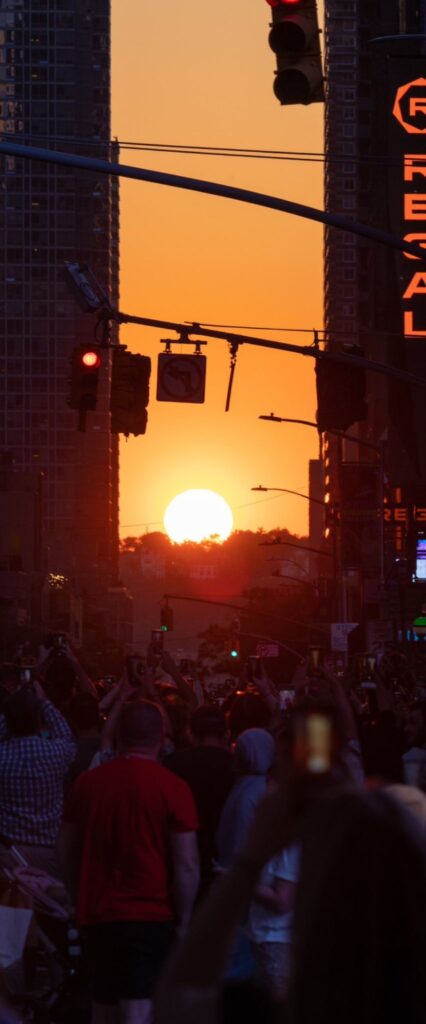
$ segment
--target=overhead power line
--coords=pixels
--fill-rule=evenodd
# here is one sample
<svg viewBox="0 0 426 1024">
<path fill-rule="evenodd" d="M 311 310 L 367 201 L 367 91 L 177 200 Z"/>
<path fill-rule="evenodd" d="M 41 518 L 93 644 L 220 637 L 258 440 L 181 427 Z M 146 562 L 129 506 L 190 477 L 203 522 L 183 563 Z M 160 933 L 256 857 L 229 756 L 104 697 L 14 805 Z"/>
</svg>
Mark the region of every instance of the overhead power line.
<svg viewBox="0 0 426 1024">
<path fill-rule="evenodd" d="M 150 142 L 122 140 L 106 140 L 87 138 L 79 138 L 57 135 L 46 135 L 31 133 L 0 132 L 0 137 L 5 140 L 12 139 L 16 142 L 20 140 L 26 144 L 33 142 L 43 143 L 48 141 L 50 146 L 57 144 L 70 145 L 73 149 L 81 147 L 93 150 L 104 150 L 114 144 L 118 145 L 120 150 L 144 152 L 169 153 L 179 155 L 194 155 L 233 158 L 259 159 L 314 163 L 358 164 L 399 165 L 401 157 L 376 154 L 342 155 L 335 157 L 325 156 L 324 152 L 317 151 L 277 150 L 254 147 L 232 147 Z"/>
</svg>

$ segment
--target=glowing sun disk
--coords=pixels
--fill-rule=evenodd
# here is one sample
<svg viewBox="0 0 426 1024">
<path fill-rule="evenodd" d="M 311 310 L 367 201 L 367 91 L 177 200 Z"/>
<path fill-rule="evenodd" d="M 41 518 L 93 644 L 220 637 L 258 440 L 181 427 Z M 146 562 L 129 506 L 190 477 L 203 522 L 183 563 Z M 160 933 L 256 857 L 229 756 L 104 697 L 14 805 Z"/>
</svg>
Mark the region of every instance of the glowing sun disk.
<svg viewBox="0 0 426 1024">
<path fill-rule="evenodd" d="M 205 489 L 191 489 L 177 495 L 169 504 L 164 515 L 164 525 L 169 538 L 176 543 L 187 541 L 200 542 L 211 538 L 223 541 L 230 535 L 233 525 L 233 517 L 231 509 L 223 497 L 213 491 Z"/>
</svg>

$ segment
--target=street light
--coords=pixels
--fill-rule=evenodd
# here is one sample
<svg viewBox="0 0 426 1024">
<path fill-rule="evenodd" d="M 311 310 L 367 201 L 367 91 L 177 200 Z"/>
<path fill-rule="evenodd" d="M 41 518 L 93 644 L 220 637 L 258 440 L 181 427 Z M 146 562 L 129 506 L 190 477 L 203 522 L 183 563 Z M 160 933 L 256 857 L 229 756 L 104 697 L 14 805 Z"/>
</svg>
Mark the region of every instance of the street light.
<svg viewBox="0 0 426 1024">
<path fill-rule="evenodd" d="M 382 446 L 359 438 L 355 435 L 352 435 L 345 432 L 333 429 L 327 429 L 326 433 L 339 437 L 343 440 L 347 440 L 374 451 L 379 454 Z M 318 425 L 315 421 L 311 421 L 300 419 L 275 416 L 274 412 L 268 415 L 259 415 L 259 419 L 280 423 L 291 423 L 309 426 L 315 428 L 318 432 Z"/>
<path fill-rule="evenodd" d="M 309 501 L 326 507 L 328 503 L 320 499 L 314 498 L 309 495 L 290 489 L 286 488 L 274 487 L 266 487 L 262 485 L 251 487 L 251 491 L 257 491 L 266 492 L 270 491 L 279 492 L 295 495 Z"/>
<path fill-rule="evenodd" d="M 379 513 L 378 520 L 380 571 L 380 586 L 385 587 L 385 546 L 383 509 L 384 499 L 385 470 L 384 465 L 385 445 L 385 441 L 381 439 L 378 444 L 358 438 L 357 436 L 333 429 L 330 429 L 325 432 L 347 441 L 353 442 L 367 449 L 374 451 L 378 457 L 379 468 L 378 481 L 378 495 Z M 318 431 L 318 424 L 314 421 L 276 416 L 273 412 L 268 415 L 262 414 L 257 418 L 279 423 L 294 423 L 303 425 L 313 427 Z M 308 498 L 312 501 L 317 501 L 318 499 Z"/>
</svg>

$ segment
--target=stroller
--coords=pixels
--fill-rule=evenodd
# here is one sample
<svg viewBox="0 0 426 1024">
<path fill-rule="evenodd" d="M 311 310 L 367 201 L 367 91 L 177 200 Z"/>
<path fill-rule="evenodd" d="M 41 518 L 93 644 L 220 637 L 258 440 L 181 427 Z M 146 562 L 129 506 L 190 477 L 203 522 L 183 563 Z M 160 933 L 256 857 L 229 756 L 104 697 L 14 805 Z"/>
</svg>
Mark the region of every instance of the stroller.
<svg viewBox="0 0 426 1024">
<path fill-rule="evenodd" d="M 85 1024 L 90 1018 L 90 1003 L 81 953 L 81 939 L 72 917 L 72 909 L 67 891 L 60 881 L 30 864 L 15 844 L 0 836 L 0 992 L 7 1002 L 18 1009 L 21 1021 L 37 1024 Z"/>
</svg>

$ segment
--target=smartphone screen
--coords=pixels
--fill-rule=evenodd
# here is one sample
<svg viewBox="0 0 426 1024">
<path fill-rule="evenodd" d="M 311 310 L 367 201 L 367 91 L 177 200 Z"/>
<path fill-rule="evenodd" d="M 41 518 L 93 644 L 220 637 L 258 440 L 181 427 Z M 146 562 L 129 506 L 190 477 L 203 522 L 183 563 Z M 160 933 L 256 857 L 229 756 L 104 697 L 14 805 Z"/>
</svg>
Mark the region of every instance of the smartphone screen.
<svg viewBox="0 0 426 1024">
<path fill-rule="evenodd" d="M 416 566 L 415 575 L 417 580 L 426 580 L 426 538 L 423 533 L 417 537 L 416 550 Z"/>
<path fill-rule="evenodd" d="M 318 712 L 296 718 L 295 725 L 294 758 L 299 769 L 310 774 L 317 774 L 330 772 L 332 764 L 332 722 L 327 716 Z"/>
<path fill-rule="evenodd" d="M 293 705 L 295 698 L 295 690 L 291 690 L 281 689 L 279 695 L 280 709 L 285 711 L 286 710 Z"/>
</svg>

